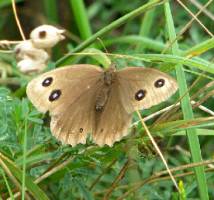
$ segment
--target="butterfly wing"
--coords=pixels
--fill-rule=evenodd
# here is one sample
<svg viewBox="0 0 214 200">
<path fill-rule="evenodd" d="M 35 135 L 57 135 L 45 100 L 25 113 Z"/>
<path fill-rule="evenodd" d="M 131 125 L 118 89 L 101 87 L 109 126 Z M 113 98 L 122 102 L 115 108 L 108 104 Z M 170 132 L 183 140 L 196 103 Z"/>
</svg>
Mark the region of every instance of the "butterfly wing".
<svg viewBox="0 0 214 200">
<path fill-rule="evenodd" d="M 130 125 L 132 117 L 132 114 L 127 112 L 123 106 L 121 101 L 119 97 L 119 90 L 117 81 L 112 84 L 107 103 L 106 104 L 103 111 L 99 113 L 96 113 L 95 120 L 95 125 L 92 132 L 93 138 L 95 142 L 96 143 L 101 146 L 105 144 L 112 146 L 115 141 L 119 141 L 122 137 L 128 134 L 128 128 Z"/>
<path fill-rule="evenodd" d="M 92 132 L 93 138 L 97 144 L 102 145 L 106 144 L 111 145 L 116 141 L 120 140 L 123 136 L 127 134 L 127 130 L 131 122 L 131 113 L 135 110 L 143 108 L 148 108 L 165 100 L 176 91 L 177 87 L 176 81 L 169 76 L 157 70 L 152 69 L 134 68 L 129 68 L 116 72 L 116 79 L 111 86 L 107 101 L 102 112 L 95 111 L 96 99 L 98 93 L 103 87 L 103 82 L 101 76 L 104 70 L 92 65 L 74 65 L 76 66 L 62 68 L 48 72 L 31 81 L 27 87 L 27 95 L 37 109 L 43 112 L 49 111 L 51 116 L 51 131 L 58 139 L 64 143 L 74 145 L 78 143 L 85 143 L 88 132 Z"/>
<path fill-rule="evenodd" d="M 116 72 L 119 83 L 119 92 L 122 103 L 127 112 L 131 113 L 136 110 L 149 108 L 154 105 L 158 104 L 168 99 L 171 95 L 175 93 L 178 87 L 176 82 L 173 78 L 166 74 L 158 70 L 151 68 L 129 67 Z"/>
<path fill-rule="evenodd" d="M 89 89 L 79 96 L 76 100 L 72 102 L 61 113 L 55 114 L 52 117 L 50 126 L 52 134 L 59 140 L 65 144 L 69 144 L 73 146 L 74 146 L 79 143 L 85 144 L 88 133 L 92 133 L 92 129 L 94 124 L 95 118 L 95 114 L 94 107 L 96 99 L 95 97 L 98 89 L 99 90 L 101 86 L 101 84 L 99 80 L 98 82 Z"/>
<path fill-rule="evenodd" d="M 103 72 L 102 69 L 92 65 L 74 65 L 72 66 L 64 67 L 46 73 L 34 79 L 28 84 L 27 89 L 27 95 L 30 100 L 39 111 L 44 112 L 49 111 L 51 118 L 51 131 L 54 136 L 64 143 L 74 145 L 78 143 L 85 143 L 86 139 L 88 133 L 92 131 L 92 125 L 94 121 L 94 113 L 91 107 L 94 104 L 95 98 L 94 98 L 96 91 L 100 86 L 99 81 L 100 77 Z"/>
<path fill-rule="evenodd" d="M 52 114 L 57 114 L 64 110 L 69 105 L 77 98 L 86 91 L 92 87 L 96 83 L 103 71 L 102 69 L 93 65 L 73 65 L 56 69 L 43 74 L 36 78 L 31 81 L 27 86 L 26 92 L 28 97 L 34 105 L 39 111 L 44 113 L 48 111 Z"/>
</svg>

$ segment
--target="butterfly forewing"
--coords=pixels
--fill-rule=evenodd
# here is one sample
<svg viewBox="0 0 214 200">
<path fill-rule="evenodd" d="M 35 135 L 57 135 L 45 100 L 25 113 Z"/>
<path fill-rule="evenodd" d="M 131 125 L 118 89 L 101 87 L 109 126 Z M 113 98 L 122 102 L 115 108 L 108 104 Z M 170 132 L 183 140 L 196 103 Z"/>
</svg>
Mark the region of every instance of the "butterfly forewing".
<svg viewBox="0 0 214 200">
<path fill-rule="evenodd" d="M 177 83 L 173 78 L 166 74 L 162 72 L 155 69 L 149 68 L 133 67 L 129 67 L 116 72 L 119 84 L 119 90 L 120 98 L 124 107 L 129 113 L 140 109 L 145 109 L 149 108 L 154 105 L 158 104 L 168 99 L 171 95 L 175 93 L 177 89 Z"/>
<path fill-rule="evenodd" d="M 82 94 L 96 83 L 103 71 L 101 68 L 91 65 L 74 65 L 72 66 L 64 67 L 45 73 L 34 79 L 28 84 L 27 89 L 27 95 L 34 105 L 39 111 L 44 112 L 48 111 L 52 114 L 59 114 L 62 110 L 66 110 L 66 108 L 70 103 L 76 99 Z"/>
</svg>

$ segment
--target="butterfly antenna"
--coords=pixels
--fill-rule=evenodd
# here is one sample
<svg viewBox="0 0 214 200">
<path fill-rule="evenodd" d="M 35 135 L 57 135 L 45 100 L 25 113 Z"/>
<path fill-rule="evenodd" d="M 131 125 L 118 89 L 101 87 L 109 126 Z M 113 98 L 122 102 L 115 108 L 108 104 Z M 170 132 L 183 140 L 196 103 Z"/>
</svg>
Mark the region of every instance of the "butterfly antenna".
<svg viewBox="0 0 214 200">
<path fill-rule="evenodd" d="M 24 40 L 26 40 L 26 37 L 25 36 L 22 28 L 18 17 L 16 7 L 15 0 L 11 0 L 12 2 L 12 6 L 15 19 L 19 30 L 22 38 Z"/>
<path fill-rule="evenodd" d="M 113 55 L 109 53 L 102 40 L 98 36 L 97 39 L 100 43 L 104 50 L 105 50 L 105 53 L 107 56 Z M 111 61 L 111 65 L 110 66 L 112 68 L 116 69 L 116 64 L 115 63 L 112 63 L 112 61 Z M 110 59 L 110 60 L 112 60 Z"/>
<path fill-rule="evenodd" d="M 136 111 L 141 122 L 147 134 L 150 139 L 156 150 L 163 162 L 166 168 L 168 173 L 169 173 L 169 175 L 171 178 L 175 186 L 179 193 L 180 193 L 180 190 L 174 177 L 170 170 L 166 161 L 157 144 L 151 134 L 142 117 L 141 118 L 141 113 L 140 115 L 139 111 Z"/>
<path fill-rule="evenodd" d="M 105 52 L 108 56 L 109 53 L 102 40 L 98 37 L 97 36 L 97 40 L 98 40 L 105 51 Z"/>
</svg>

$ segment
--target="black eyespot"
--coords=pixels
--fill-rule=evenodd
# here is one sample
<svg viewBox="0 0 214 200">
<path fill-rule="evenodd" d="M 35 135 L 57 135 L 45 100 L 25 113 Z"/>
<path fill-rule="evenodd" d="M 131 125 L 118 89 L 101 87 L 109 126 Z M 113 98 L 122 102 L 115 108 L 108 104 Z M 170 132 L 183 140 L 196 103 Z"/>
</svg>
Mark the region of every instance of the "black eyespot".
<svg viewBox="0 0 214 200">
<path fill-rule="evenodd" d="M 61 90 L 53 90 L 50 95 L 49 97 L 49 101 L 54 101 L 58 99 L 61 95 Z"/>
<path fill-rule="evenodd" d="M 79 131 L 81 134 L 83 132 L 83 128 L 80 128 Z"/>
<path fill-rule="evenodd" d="M 46 37 L 46 31 L 40 31 L 39 34 L 39 38 L 41 39 Z"/>
<path fill-rule="evenodd" d="M 102 133 L 104 131 L 103 127 L 100 131 Z"/>
<path fill-rule="evenodd" d="M 159 80 L 155 81 L 154 86 L 157 88 L 163 87 L 165 84 L 165 80 L 163 79 L 157 79 Z"/>
<path fill-rule="evenodd" d="M 52 77 L 48 77 L 45 79 L 44 80 L 42 83 L 42 86 L 46 87 L 50 85 L 51 85 L 51 84 L 53 80 L 53 78 Z"/>
<path fill-rule="evenodd" d="M 140 89 L 137 93 L 136 91 L 135 98 L 138 102 L 139 101 L 141 100 L 145 97 L 146 93 L 146 90 Z"/>
</svg>

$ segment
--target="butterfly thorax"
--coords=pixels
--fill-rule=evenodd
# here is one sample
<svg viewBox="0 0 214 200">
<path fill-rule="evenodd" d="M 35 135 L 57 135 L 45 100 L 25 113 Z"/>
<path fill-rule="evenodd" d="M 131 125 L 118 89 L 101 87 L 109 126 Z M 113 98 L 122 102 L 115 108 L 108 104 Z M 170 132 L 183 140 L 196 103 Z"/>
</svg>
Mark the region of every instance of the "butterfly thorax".
<svg viewBox="0 0 214 200">
<path fill-rule="evenodd" d="M 95 107 L 96 112 L 102 112 L 108 100 L 111 89 L 111 85 L 113 84 L 115 77 L 115 68 L 111 67 L 104 71 L 103 76 L 101 79 L 102 83 L 102 87 L 98 90 L 96 98 Z"/>
<path fill-rule="evenodd" d="M 113 82 L 115 78 L 115 74 L 114 71 L 115 73 L 115 68 L 112 66 L 113 67 L 109 67 L 106 71 L 105 69 L 103 77 L 104 84 L 108 86 L 112 85 Z"/>
</svg>

